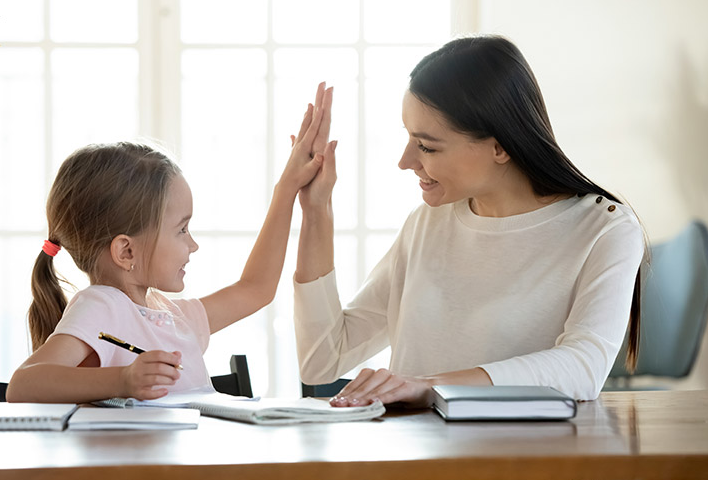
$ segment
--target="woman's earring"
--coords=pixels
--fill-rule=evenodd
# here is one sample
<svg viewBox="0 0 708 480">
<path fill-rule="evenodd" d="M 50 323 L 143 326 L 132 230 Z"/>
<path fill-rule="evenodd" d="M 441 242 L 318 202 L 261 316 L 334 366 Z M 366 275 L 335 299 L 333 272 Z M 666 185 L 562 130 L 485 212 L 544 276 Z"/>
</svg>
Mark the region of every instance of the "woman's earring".
<svg viewBox="0 0 708 480">
<path fill-rule="evenodd" d="M 134 266 L 136 265 L 132 264 L 131 263 L 130 270 L 128 271 L 132 272 L 134 270 Z"/>
</svg>

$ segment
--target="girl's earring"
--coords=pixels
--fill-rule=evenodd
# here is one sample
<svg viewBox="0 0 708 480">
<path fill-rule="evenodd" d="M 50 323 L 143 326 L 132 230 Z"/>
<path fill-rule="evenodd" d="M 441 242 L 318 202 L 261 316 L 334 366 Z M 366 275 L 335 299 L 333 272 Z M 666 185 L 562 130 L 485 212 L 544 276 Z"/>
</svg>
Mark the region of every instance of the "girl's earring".
<svg viewBox="0 0 708 480">
<path fill-rule="evenodd" d="M 130 270 L 128 271 L 132 272 L 134 270 L 134 266 L 136 265 L 132 264 L 131 263 Z"/>
</svg>

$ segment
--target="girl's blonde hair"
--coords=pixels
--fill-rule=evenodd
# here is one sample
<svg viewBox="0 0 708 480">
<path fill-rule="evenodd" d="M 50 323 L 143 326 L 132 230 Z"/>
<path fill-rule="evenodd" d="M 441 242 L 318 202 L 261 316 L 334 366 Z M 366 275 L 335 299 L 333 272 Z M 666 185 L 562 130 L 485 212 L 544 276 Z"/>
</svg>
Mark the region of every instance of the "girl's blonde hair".
<svg viewBox="0 0 708 480">
<path fill-rule="evenodd" d="M 47 200 L 48 240 L 68 251 L 76 265 L 92 279 L 98 275 L 98 258 L 118 234 L 133 236 L 144 232 L 158 234 L 168 188 L 172 179 L 181 172 L 179 168 L 163 153 L 147 145 L 124 142 L 89 145 L 74 152 L 61 165 Z M 41 251 L 35 262 L 31 281 L 33 300 L 29 310 L 29 326 L 33 349 L 39 348 L 54 330 L 63 314 L 67 301 L 54 268 L 52 257 Z"/>
</svg>

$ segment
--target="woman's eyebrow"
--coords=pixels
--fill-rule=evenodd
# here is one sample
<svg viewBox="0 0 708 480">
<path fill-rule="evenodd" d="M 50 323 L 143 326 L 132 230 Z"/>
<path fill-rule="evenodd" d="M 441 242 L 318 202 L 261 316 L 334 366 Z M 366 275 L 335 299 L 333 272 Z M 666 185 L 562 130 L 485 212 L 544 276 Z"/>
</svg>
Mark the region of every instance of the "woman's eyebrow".
<svg viewBox="0 0 708 480">
<path fill-rule="evenodd" d="M 444 140 L 435 137 L 427 133 L 423 132 L 412 132 L 409 134 L 413 137 L 433 142 L 441 142 Z"/>
</svg>

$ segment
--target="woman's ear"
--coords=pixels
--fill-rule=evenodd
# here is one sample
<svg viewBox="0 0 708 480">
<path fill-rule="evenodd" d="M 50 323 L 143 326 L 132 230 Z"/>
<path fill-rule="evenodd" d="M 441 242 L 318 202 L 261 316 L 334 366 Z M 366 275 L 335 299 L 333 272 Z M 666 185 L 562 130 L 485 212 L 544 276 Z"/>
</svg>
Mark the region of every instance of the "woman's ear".
<svg viewBox="0 0 708 480">
<path fill-rule="evenodd" d="M 136 253 L 136 243 L 133 238 L 124 234 L 122 234 L 117 236 L 111 241 L 110 248 L 111 257 L 114 263 L 121 269 L 129 272 L 133 270 L 137 260 Z"/>
<path fill-rule="evenodd" d="M 493 146 L 494 152 L 493 150 L 493 155 L 495 163 L 502 165 L 506 164 L 510 159 L 510 157 L 504 149 L 499 143 L 496 139 L 494 139 Z"/>
</svg>

